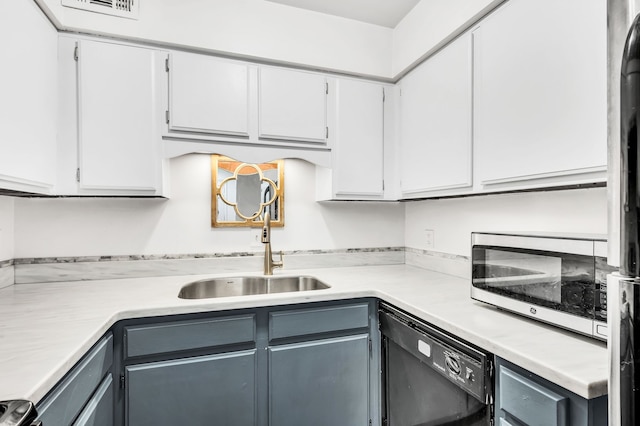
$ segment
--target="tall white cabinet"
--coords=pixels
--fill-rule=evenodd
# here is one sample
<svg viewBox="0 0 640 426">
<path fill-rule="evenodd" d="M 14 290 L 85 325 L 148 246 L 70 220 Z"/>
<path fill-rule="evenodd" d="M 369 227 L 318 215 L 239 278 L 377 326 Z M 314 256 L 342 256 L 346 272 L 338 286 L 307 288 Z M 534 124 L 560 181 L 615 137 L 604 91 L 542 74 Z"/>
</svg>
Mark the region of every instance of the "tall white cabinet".
<svg viewBox="0 0 640 426">
<path fill-rule="evenodd" d="M 403 198 L 412 198 L 428 195 L 438 191 L 450 191 L 465 187 L 467 192 L 472 184 L 472 42 L 470 34 L 465 34 L 429 59 L 403 78 L 400 84 L 400 122 L 401 144 L 400 167 L 401 193 Z"/>
<path fill-rule="evenodd" d="M 336 197 L 367 198 L 379 199 L 384 196 L 384 85 L 352 79 L 339 79 L 337 83 L 337 95 L 336 136 L 333 148 L 333 190 Z"/>
<path fill-rule="evenodd" d="M 58 193 L 70 195 L 162 195 L 161 123 L 164 117 L 159 98 L 165 73 L 166 54 L 158 50 L 116 43 L 64 36 L 60 38 L 60 60 L 61 114 L 59 138 L 59 180 Z"/>
<path fill-rule="evenodd" d="M 0 68 L 0 123 L 2 130 L 0 146 L 0 187 L 12 190 L 48 194 L 52 193 L 56 179 L 56 132 L 57 98 L 57 31 L 38 8 L 33 1 L 11 1 L 4 4 L 3 11 L 0 15 L 0 37 L 3 41 L 0 50 L 2 61 Z"/>
<path fill-rule="evenodd" d="M 556 0 L 510 0 L 480 23 L 474 33 L 474 137 L 478 183 L 483 190 L 508 186 L 545 184 L 561 181 L 568 183 L 605 179 L 606 164 L 607 116 L 606 34 L 607 18 L 606 1 Z"/>
</svg>

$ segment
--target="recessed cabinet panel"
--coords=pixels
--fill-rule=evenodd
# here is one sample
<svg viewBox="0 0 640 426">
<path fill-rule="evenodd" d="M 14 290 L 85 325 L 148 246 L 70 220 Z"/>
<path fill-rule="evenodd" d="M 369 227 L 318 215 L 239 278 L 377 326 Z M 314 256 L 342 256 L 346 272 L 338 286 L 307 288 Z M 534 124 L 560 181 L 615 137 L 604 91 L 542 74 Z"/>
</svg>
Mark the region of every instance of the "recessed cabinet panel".
<svg viewBox="0 0 640 426">
<path fill-rule="evenodd" d="M 57 31 L 33 1 L 3 2 L 3 10 L 0 16 L 0 35 L 3 41 L 2 48 L 2 65 L 0 69 L 0 91 L 2 99 L 0 103 L 0 122 L 2 130 L 2 142 L 0 142 L 0 187 L 10 189 L 50 194 L 55 183 L 56 159 L 57 75 Z"/>
<path fill-rule="evenodd" d="M 353 336 L 271 347 L 269 349 L 269 410 L 270 424 L 282 426 L 315 425 L 369 425 L 369 367 L 368 334 L 362 334 Z"/>
<path fill-rule="evenodd" d="M 325 143 L 327 136 L 327 125 L 326 114 L 327 94 L 326 79 L 323 75 L 272 67 L 261 67 L 259 71 L 259 138 L 306 142 Z"/>
<path fill-rule="evenodd" d="M 215 318 L 198 320 L 180 321 L 158 324 L 150 324 L 124 327 L 125 344 L 125 353 L 127 357 L 131 357 L 190 350 L 218 346 L 251 342 L 255 339 L 255 315 L 244 315 L 227 318 Z"/>
<path fill-rule="evenodd" d="M 605 1 L 558 0 L 510 0 L 482 22 L 474 33 L 475 77 L 475 143 L 477 155 L 477 170 L 480 183 L 484 185 L 605 170 L 607 159 L 607 56 L 606 52 L 607 32 L 607 5 Z M 578 10 L 580 18 L 575 19 Z"/>
<path fill-rule="evenodd" d="M 369 326 L 368 308 L 367 304 L 352 305 L 320 308 L 290 310 L 278 312 L 271 312 L 269 315 L 269 336 L 270 340 L 289 337 L 309 335 L 344 330 L 362 328 Z"/>
<path fill-rule="evenodd" d="M 159 113 L 156 100 L 156 83 L 160 73 L 165 71 L 158 65 L 163 63 L 160 52 L 149 49 L 109 43 L 80 40 L 78 54 L 78 90 L 79 148 L 80 187 L 84 189 L 105 189 L 155 192 L 158 188 L 160 161 Z"/>
<path fill-rule="evenodd" d="M 209 56 L 177 52 L 170 54 L 169 78 L 170 82 L 169 109 L 170 113 L 169 130 L 175 130 L 249 137 L 249 65 L 238 62 L 227 61 Z"/>
<path fill-rule="evenodd" d="M 113 416 L 114 412 L 113 383 L 112 375 L 108 374 L 89 402 L 87 404 L 77 419 L 72 426 L 114 426 Z"/>
<path fill-rule="evenodd" d="M 401 81 L 400 113 L 401 127 L 401 149 L 400 161 L 402 197 L 409 198 L 430 191 L 469 187 L 472 182 L 472 49 L 470 34 L 465 34 L 414 70 Z"/>
<path fill-rule="evenodd" d="M 103 338 L 63 380 L 38 406 L 39 418 L 46 425 L 67 425 L 71 423 L 83 408 L 103 379 L 111 369 L 113 362 L 113 338 L 110 333 Z"/>
<path fill-rule="evenodd" d="M 179 425 L 183 424 L 202 425 L 218 424 L 223 425 L 252 426 L 256 424 L 256 350 L 244 351 L 136 365 L 126 367 L 126 425 L 134 426 L 143 425 Z"/>
<path fill-rule="evenodd" d="M 384 114 L 383 89 L 382 85 L 357 80 L 345 79 L 339 79 L 337 85 L 337 121 L 336 138 L 334 146 L 334 191 L 336 195 L 358 195 L 383 196 Z"/>
</svg>

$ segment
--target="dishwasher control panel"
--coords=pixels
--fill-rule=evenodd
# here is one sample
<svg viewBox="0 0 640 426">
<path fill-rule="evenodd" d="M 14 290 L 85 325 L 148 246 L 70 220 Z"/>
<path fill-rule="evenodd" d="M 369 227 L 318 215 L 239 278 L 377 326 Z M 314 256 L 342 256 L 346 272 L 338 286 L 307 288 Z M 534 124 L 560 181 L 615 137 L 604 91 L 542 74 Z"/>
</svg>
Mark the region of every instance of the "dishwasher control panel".
<svg viewBox="0 0 640 426">
<path fill-rule="evenodd" d="M 469 356 L 456 349 L 450 347 L 446 344 L 430 336 L 417 337 L 418 341 L 429 340 L 431 348 L 431 356 L 423 361 L 465 390 L 480 399 L 484 393 L 484 374 L 483 367 L 480 361 Z"/>
</svg>

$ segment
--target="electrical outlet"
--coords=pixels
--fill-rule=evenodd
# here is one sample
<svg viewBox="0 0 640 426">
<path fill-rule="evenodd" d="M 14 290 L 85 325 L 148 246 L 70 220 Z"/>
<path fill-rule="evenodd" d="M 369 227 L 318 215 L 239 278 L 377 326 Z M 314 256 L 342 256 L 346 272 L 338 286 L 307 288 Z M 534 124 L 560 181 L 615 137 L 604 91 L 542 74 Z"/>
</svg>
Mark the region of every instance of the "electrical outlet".
<svg viewBox="0 0 640 426">
<path fill-rule="evenodd" d="M 261 236 L 262 228 L 251 228 L 250 233 L 250 248 L 253 249 L 257 249 L 262 248 Z"/>
<path fill-rule="evenodd" d="M 425 229 L 424 232 L 424 240 L 425 248 L 433 248 L 434 246 L 434 230 L 429 229 Z"/>
</svg>

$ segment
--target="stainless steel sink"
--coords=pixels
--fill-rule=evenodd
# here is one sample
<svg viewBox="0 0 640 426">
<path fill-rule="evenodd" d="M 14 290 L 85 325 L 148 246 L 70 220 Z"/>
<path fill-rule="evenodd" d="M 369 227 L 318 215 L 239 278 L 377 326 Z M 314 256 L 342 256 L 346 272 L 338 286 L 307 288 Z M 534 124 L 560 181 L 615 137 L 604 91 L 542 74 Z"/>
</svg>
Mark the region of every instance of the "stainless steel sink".
<svg viewBox="0 0 640 426">
<path fill-rule="evenodd" d="M 182 287 L 178 295 L 179 298 L 188 299 L 196 299 L 265 294 L 303 291 L 327 289 L 331 286 L 311 276 L 285 276 L 279 277 L 249 276 L 247 277 L 234 277 L 209 279 L 192 282 Z"/>
</svg>

